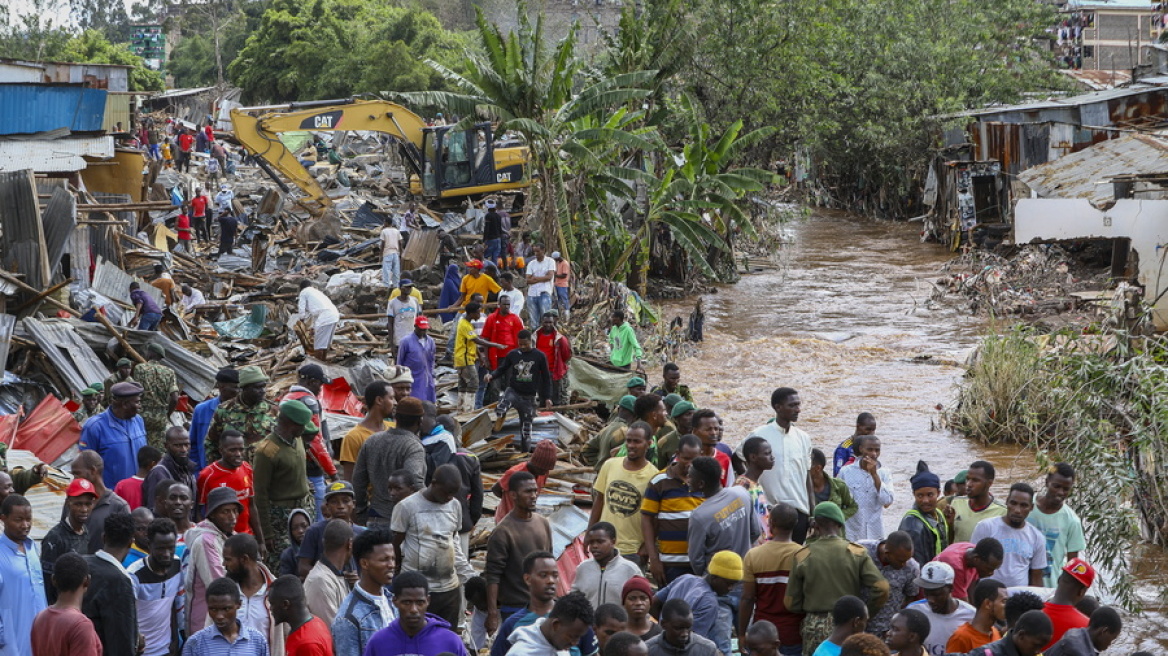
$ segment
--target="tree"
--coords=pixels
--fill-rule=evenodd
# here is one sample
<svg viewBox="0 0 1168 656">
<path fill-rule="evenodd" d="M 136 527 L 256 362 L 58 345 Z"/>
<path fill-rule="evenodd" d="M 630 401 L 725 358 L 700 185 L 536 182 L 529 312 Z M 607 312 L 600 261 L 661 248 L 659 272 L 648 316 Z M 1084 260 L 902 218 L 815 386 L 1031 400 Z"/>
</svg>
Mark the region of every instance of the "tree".
<svg viewBox="0 0 1168 656">
<path fill-rule="evenodd" d="M 160 91 L 165 88 L 164 81 L 159 73 L 146 68 L 142 59 L 130 52 L 127 44 L 113 45 L 99 32 L 95 30 L 87 30 L 66 43 L 58 56 L 65 61 L 90 63 L 119 64 L 132 66 L 129 78 L 129 90 L 134 91 Z"/>
</svg>

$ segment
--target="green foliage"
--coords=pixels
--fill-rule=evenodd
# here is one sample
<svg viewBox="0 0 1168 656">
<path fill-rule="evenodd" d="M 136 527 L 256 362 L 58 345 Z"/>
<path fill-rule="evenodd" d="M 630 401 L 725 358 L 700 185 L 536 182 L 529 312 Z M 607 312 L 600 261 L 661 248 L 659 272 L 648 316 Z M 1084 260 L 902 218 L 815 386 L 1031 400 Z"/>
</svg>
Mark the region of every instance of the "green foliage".
<svg viewBox="0 0 1168 656">
<path fill-rule="evenodd" d="M 243 88 L 246 102 L 304 100 L 345 97 L 355 94 L 381 91 L 437 89 L 443 85 L 440 74 L 423 63 L 423 59 L 449 60 L 451 51 L 457 49 L 457 41 L 427 12 L 380 2 L 363 2 L 359 0 L 271 0 L 255 30 L 228 69 L 233 82 Z"/>
<path fill-rule="evenodd" d="M 66 43 L 59 56 L 63 61 L 94 63 L 133 65 L 130 72 L 129 87 L 130 91 L 160 91 L 164 89 L 164 81 L 159 73 L 146 68 L 141 58 L 130 52 L 127 44 L 112 44 L 97 30 L 87 30 Z"/>
<path fill-rule="evenodd" d="M 210 0 L 202 3 L 185 5 L 179 28 L 181 35 L 167 62 L 167 73 L 173 76 L 176 88 L 209 86 L 219 82 L 221 72 L 226 83 L 226 68 L 242 49 L 250 33 L 258 27 L 265 6 L 264 2 L 238 2 L 234 0 Z"/>
<path fill-rule="evenodd" d="M 1036 450 L 1041 464 L 1064 461 L 1075 467 L 1079 484 L 1071 503 L 1084 521 L 1091 562 L 1113 575 L 1098 580 L 1127 607 L 1137 606 L 1129 557 L 1131 548 L 1146 538 L 1161 545 L 1168 543 L 1168 473 L 1161 457 L 1168 445 L 1168 408 L 1160 401 L 1168 392 L 1168 339 L 1161 337 L 1133 337 L 1119 330 L 1087 335 L 1075 333 L 1036 335 L 1022 329 L 985 338 L 960 389 L 956 403 L 946 413 L 952 427 L 986 442 L 1014 442 Z"/>
</svg>

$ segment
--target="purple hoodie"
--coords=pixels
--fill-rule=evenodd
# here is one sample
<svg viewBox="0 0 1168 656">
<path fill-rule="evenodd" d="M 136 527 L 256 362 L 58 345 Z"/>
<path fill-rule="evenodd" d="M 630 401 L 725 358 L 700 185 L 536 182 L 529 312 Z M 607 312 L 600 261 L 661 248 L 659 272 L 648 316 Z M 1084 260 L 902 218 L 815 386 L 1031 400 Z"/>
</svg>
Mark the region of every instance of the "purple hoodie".
<svg viewBox="0 0 1168 656">
<path fill-rule="evenodd" d="M 427 614 L 427 625 L 414 637 L 409 637 L 401 627 L 400 619 L 394 621 L 374 634 L 367 643 L 363 656 L 434 656 L 446 652 L 459 656 L 468 656 L 461 638 L 450 629 L 450 624 L 443 619 L 431 614 Z"/>
</svg>

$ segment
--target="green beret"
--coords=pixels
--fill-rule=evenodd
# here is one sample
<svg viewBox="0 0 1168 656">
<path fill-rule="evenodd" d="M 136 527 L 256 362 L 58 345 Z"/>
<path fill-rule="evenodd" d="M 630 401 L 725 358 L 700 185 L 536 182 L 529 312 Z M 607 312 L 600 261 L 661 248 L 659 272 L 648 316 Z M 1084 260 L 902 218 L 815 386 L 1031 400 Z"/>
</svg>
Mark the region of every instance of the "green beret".
<svg viewBox="0 0 1168 656">
<path fill-rule="evenodd" d="M 626 386 L 627 388 L 640 387 L 647 387 L 647 382 L 643 378 L 639 377 L 633 377 L 627 382 Z"/>
<path fill-rule="evenodd" d="M 269 381 L 268 376 L 257 366 L 249 366 L 239 369 L 239 385 L 244 386 L 256 383 L 265 382 Z"/>
<path fill-rule="evenodd" d="M 289 400 L 280 403 L 279 410 L 279 417 L 287 419 L 306 428 L 311 425 L 315 428 L 312 419 L 313 413 L 303 402 L 296 400 Z"/>
<path fill-rule="evenodd" d="M 119 368 L 129 366 L 133 366 L 132 360 L 122 357 L 124 358 L 119 359 L 116 364 L 116 368 Z"/>
<path fill-rule="evenodd" d="M 620 399 L 618 404 L 620 408 L 622 408 L 630 412 L 633 412 L 636 397 L 629 395 L 625 395 Z"/>
<path fill-rule="evenodd" d="M 99 394 L 99 391 L 93 388 L 92 386 L 81 391 L 80 393 L 82 397 L 93 396 Z"/>
<path fill-rule="evenodd" d="M 97 382 L 90 385 L 91 388 L 98 392 L 103 392 L 105 388 L 103 382 Z"/>
<path fill-rule="evenodd" d="M 162 345 L 155 342 L 153 342 L 147 345 L 147 351 L 153 354 L 155 354 L 161 357 L 165 357 L 166 353 L 165 349 Z"/>
<path fill-rule="evenodd" d="M 687 401 L 683 400 L 675 404 L 670 414 L 670 418 L 676 418 L 688 412 L 693 411 L 696 409 L 694 405 Z"/>
<path fill-rule="evenodd" d="M 828 519 L 837 523 L 841 526 L 845 525 L 845 521 L 843 513 L 839 506 L 833 502 L 827 501 L 816 504 L 812 517 L 819 519 Z"/>
</svg>

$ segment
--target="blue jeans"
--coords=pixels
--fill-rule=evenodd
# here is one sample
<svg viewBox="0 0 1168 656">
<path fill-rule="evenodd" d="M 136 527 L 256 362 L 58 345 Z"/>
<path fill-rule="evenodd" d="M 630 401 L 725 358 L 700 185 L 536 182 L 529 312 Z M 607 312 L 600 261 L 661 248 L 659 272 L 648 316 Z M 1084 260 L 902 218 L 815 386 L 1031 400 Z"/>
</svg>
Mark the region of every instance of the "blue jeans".
<svg viewBox="0 0 1168 656">
<path fill-rule="evenodd" d="M 321 476 L 308 476 L 308 477 L 315 501 L 315 521 L 322 521 L 324 518 L 322 510 L 326 488 L 325 478 L 322 474 Z"/>
<path fill-rule="evenodd" d="M 562 319 L 567 319 L 570 309 L 569 287 L 560 287 L 554 287 L 556 294 L 556 303 L 559 307 Z"/>
<path fill-rule="evenodd" d="M 392 288 L 397 286 L 400 278 L 400 253 L 390 253 L 383 256 L 382 265 L 382 274 L 383 282 L 388 286 Z"/>
<path fill-rule="evenodd" d="M 140 318 L 138 326 L 138 330 L 153 331 L 157 331 L 162 317 L 161 313 L 143 313 Z"/>
<path fill-rule="evenodd" d="M 547 293 L 542 293 L 537 296 L 527 296 L 527 305 L 532 326 L 539 327 L 543 314 L 547 312 L 551 307 L 551 296 Z"/>
<path fill-rule="evenodd" d="M 502 250 L 501 239 L 493 239 L 485 240 L 485 258 L 494 262 L 502 255 Z"/>
</svg>

